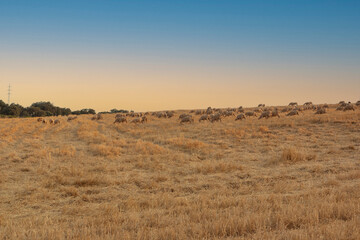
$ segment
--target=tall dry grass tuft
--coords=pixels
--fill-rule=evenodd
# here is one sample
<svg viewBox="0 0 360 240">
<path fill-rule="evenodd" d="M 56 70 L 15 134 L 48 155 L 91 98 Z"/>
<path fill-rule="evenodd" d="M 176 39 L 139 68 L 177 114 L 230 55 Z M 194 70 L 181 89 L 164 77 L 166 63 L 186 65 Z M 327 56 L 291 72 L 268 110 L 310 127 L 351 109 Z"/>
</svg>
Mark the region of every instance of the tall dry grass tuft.
<svg viewBox="0 0 360 240">
<path fill-rule="evenodd" d="M 196 164 L 195 168 L 195 172 L 197 173 L 204 174 L 225 173 L 230 173 L 235 171 L 239 171 L 243 170 L 243 166 L 237 163 L 232 162 L 228 162 L 220 161 L 221 162 L 215 161 L 203 161 L 200 163 Z"/>
<path fill-rule="evenodd" d="M 152 142 L 147 142 L 140 140 L 138 140 L 135 145 L 135 151 L 138 153 L 148 155 L 148 154 L 152 155 L 157 154 L 162 154 L 166 152 L 166 149 L 163 147 L 159 145 L 151 143 Z"/>
<path fill-rule="evenodd" d="M 234 128 L 226 128 L 221 130 L 221 134 L 226 135 L 234 136 L 235 137 L 240 139 L 241 138 L 245 136 L 245 131 L 244 129 Z"/>
<path fill-rule="evenodd" d="M 70 145 L 65 145 L 63 146 L 62 146 L 53 150 L 54 155 L 57 156 L 74 157 L 76 153 L 76 148 L 74 146 Z"/>
<path fill-rule="evenodd" d="M 282 150 L 282 152 L 280 160 L 282 162 L 293 163 L 297 162 L 302 161 L 305 159 L 304 154 L 297 150 L 296 148 L 292 147 L 287 147 Z"/>
<path fill-rule="evenodd" d="M 201 141 L 183 137 L 185 136 L 180 136 L 182 137 L 177 137 L 168 139 L 167 142 L 169 144 L 173 146 L 175 146 L 181 149 L 190 151 L 203 150 L 209 148 L 209 145 Z"/>
<path fill-rule="evenodd" d="M 317 159 L 317 155 L 312 153 L 306 153 L 297 149 L 294 147 L 285 147 L 281 149 L 280 157 L 278 157 L 278 155 L 272 157 L 266 162 L 265 166 L 269 166 L 274 165 L 281 163 L 288 164 L 293 164 L 304 161 L 308 161 L 315 160 Z"/>
<path fill-rule="evenodd" d="M 99 132 L 98 129 L 99 126 L 97 122 L 88 120 L 89 121 L 80 122 L 80 125 L 77 130 L 77 134 L 78 138 L 89 143 L 101 143 L 106 142 L 107 139 L 105 135 Z"/>
<path fill-rule="evenodd" d="M 108 157 L 115 157 L 120 155 L 121 153 L 122 147 L 110 146 L 106 144 L 90 144 L 90 146 L 89 146 L 91 151 L 95 156 Z"/>
<path fill-rule="evenodd" d="M 263 133 L 268 133 L 269 132 L 269 128 L 266 126 L 260 126 L 259 129 L 260 132 Z"/>
</svg>

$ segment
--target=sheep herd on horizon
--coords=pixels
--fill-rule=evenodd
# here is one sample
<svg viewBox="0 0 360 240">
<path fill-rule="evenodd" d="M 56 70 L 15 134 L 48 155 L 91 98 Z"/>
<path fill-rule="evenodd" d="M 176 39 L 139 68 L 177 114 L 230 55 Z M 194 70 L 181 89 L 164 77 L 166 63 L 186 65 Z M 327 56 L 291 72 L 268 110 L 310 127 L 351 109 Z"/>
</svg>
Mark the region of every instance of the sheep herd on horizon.
<svg viewBox="0 0 360 240">
<path fill-rule="evenodd" d="M 276 107 L 265 107 L 265 104 L 259 104 L 259 106 L 251 111 L 245 111 L 244 107 L 222 109 L 209 107 L 205 110 L 192 110 L 187 113 L 181 114 L 178 118 L 180 124 L 187 123 L 192 123 L 195 121 L 193 115 L 197 115 L 200 116 L 198 120 L 200 122 L 208 121 L 212 123 L 217 122 L 221 122 L 224 117 L 229 117 L 234 116 L 236 121 L 243 120 L 252 117 L 258 117 L 258 119 L 266 119 L 274 117 L 280 118 L 279 109 Z M 284 116 L 292 116 L 299 115 L 299 112 L 307 110 L 311 110 L 315 111 L 315 114 L 326 114 L 329 107 L 329 104 L 315 105 L 311 102 L 307 102 L 300 106 L 295 102 L 292 102 L 280 111 L 286 115 Z M 131 117 L 135 118 L 130 123 L 142 123 L 147 122 L 147 115 L 151 114 L 149 112 L 143 113 L 136 113 L 132 112 L 125 114 L 116 114 L 114 123 L 127 123 L 127 117 Z M 166 111 L 164 112 L 152 112 L 151 115 L 157 118 L 171 118 L 175 115 L 175 111 Z M 354 106 L 351 102 L 346 103 L 342 101 L 337 105 L 339 105 L 336 110 L 341 111 L 355 110 Z M 360 100 L 355 105 L 360 107 Z"/>
<path fill-rule="evenodd" d="M 297 104 L 297 102 L 290 102 L 287 107 L 282 108 L 280 111 L 278 107 L 265 107 L 265 104 L 259 104 L 257 108 L 247 111 L 243 107 L 222 109 L 209 107 L 205 110 L 192 110 L 187 113 L 181 114 L 178 118 L 180 124 L 187 123 L 193 123 L 194 121 L 193 115 L 200 116 L 198 120 L 200 122 L 208 121 L 212 123 L 217 122 L 221 122 L 224 117 L 235 117 L 235 121 L 240 121 L 249 118 L 267 119 L 275 117 L 280 118 L 279 112 L 284 113 L 286 117 L 298 115 L 301 111 L 312 110 L 316 112 L 313 114 L 326 114 L 329 107 L 329 104 L 315 105 L 311 102 L 305 102 L 302 106 Z M 119 123 L 134 123 L 132 124 L 147 123 L 149 114 L 150 115 L 157 118 L 171 118 L 175 116 L 175 111 L 166 111 L 162 112 L 153 112 L 137 113 L 133 112 L 127 113 L 119 113 L 115 115 L 114 124 Z M 355 106 L 360 106 L 360 100 L 353 104 L 350 102 L 340 101 L 336 107 L 336 111 L 348 111 L 350 110 L 355 111 Z M 38 122 L 53 124 L 61 124 L 59 119 L 54 120 L 52 119 L 38 118 Z M 103 115 L 99 113 L 92 116 L 90 120 L 97 121 L 103 119 Z M 66 120 L 69 122 L 78 118 L 75 116 L 71 116 Z M 128 121 L 128 117 L 133 119 Z"/>
</svg>

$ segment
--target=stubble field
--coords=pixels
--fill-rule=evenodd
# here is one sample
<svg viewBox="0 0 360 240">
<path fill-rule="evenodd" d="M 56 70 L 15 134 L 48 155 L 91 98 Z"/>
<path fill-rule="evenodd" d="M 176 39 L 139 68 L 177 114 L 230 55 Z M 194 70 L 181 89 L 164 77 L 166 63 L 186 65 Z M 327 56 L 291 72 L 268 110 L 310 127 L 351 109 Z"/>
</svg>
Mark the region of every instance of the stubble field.
<svg viewBox="0 0 360 240">
<path fill-rule="evenodd" d="M 0 239 L 360 239 L 360 110 L 344 112 L 330 108 L 326 114 L 316 115 L 310 110 L 303 112 L 298 116 L 263 119 L 251 118 L 236 122 L 232 116 L 215 123 L 205 122 L 199 123 L 197 115 L 193 124 L 179 124 L 178 116 L 186 111 L 177 111 L 173 118 L 167 119 L 149 116 L 146 124 L 113 124 L 115 115 L 107 113 L 102 120 L 92 121 L 90 115 L 79 116 L 75 121 L 67 122 L 65 117 L 59 117 L 61 123 L 57 125 L 43 124 L 34 118 L 20 119 L 0 119 Z"/>
</svg>

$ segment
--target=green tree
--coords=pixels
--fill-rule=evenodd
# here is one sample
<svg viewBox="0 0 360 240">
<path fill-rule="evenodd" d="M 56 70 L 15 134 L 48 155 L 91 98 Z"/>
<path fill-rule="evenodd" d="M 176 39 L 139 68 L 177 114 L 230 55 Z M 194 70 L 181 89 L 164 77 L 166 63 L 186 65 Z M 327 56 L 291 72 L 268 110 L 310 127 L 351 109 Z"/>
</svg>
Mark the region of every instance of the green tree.
<svg viewBox="0 0 360 240">
<path fill-rule="evenodd" d="M 21 111 L 22 113 L 23 107 L 21 105 L 17 104 L 13 104 L 15 103 L 11 104 L 10 106 L 6 106 L 2 112 L 2 113 L 6 115 L 13 116 L 17 117 L 20 116 Z"/>
</svg>

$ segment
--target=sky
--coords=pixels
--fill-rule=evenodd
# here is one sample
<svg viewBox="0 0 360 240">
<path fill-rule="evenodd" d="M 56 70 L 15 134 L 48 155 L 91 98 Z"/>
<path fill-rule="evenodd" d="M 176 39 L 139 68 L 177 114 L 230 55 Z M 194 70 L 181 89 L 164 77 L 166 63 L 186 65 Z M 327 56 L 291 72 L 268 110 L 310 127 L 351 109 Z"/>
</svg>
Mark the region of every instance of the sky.
<svg viewBox="0 0 360 240">
<path fill-rule="evenodd" d="M 360 99 L 360 1 L 261 0 L 223 0 L 141 1 L 89 0 L 85 1 L 13 0 L 0 0 L 0 98 L 7 102 L 7 88 L 10 83 L 12 88 L 11 101 L 26 106 L 38 101 L 49 101 L 58 106 L 72 109 L 93 108 L 98 111 L 106 111 L 114 108 L 141 111 L 219 107 L 255 106 L 262 102 L 268 105 L 285 105 L 292 101 L 322 103 L 336 103 L 341 100 L 354 102 Z"/>
</svg>

